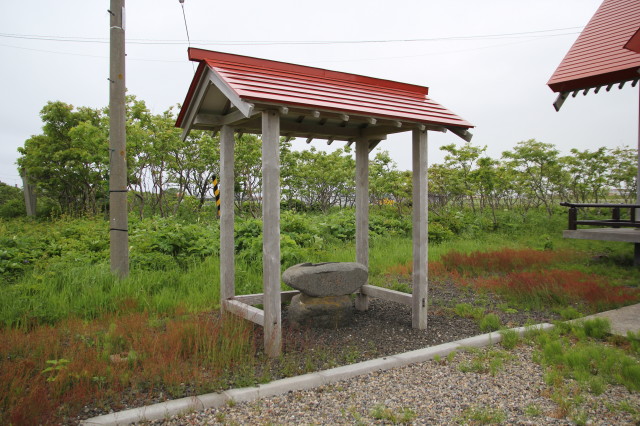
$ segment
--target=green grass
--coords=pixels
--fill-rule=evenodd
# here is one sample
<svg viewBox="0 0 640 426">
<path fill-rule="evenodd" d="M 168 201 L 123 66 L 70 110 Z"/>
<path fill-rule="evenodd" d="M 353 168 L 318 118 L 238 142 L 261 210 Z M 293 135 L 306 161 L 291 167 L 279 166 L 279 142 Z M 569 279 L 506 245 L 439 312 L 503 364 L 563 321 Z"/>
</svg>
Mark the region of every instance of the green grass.
<svg viewBox="0 0 640 426">
<path fill-rule="evenodd" d="M 473 406 L 466 409 L 462 412 L 461 416 L 457 418 L 457 423 L 470 424 L 500 424 L 506 420 L 506 415 L 502 409 L 479 406 Z"/>
</svg>

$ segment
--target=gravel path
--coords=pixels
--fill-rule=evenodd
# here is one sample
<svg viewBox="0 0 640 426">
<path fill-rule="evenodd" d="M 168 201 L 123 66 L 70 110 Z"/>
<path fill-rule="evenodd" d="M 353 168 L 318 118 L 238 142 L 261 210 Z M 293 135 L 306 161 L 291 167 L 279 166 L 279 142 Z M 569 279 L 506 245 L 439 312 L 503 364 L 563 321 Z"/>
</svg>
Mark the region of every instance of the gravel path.
<svg viewBox="0 0 640 426">
<path fill-rule="evenodd" d="M 383 423 L 440 424 L 464 423 L 479 424 L 496 423 L 519 424 L 573 424 L 577 421 L 588 424 L 637 424 L 640 418 L 624 411 L 607 408 L 625 401 L 640 412 L 640 393 L 630 393 L 621 386 L 610 387 L 603 395 L 595 396 L 583 392 L 585 401 L 569 414 L 551 399 L 550 391 L 544 383 L 541 366 L 532 361 L 533 349 L 527 345 L 521 345 L 512 351 L 503 351 L 496 347 L 458 353 L 453 360 L 430 361 L 367 375 L 306 391 L 298 391 L 249 403 L 243 403 L 218 409 L 212 409 L 152 423 L 170 425 L 215 424 L 360 424 Z M 490 360 L 502 359 L 502 366 L 491 374 L 489 364 Z M 475 366 L 472 372 L 462 372 L 471 366 Z"/>
</svg>

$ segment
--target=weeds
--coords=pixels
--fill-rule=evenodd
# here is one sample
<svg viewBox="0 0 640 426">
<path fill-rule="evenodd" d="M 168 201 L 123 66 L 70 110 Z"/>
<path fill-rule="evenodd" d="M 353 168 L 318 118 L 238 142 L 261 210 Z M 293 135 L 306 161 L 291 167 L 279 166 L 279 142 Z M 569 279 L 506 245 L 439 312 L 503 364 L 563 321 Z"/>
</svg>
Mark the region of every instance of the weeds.
<svg viewBox="0 0 640 426">
<path fill-rule="evenodd" d="M 388 421 L 394 424 L 402 424 L 411 423 L 416 417 L 416 412 L 409 408 L 403 408 L 398 412 L 395 411 L 383 405 L 378 404 L 372 409 L 370 413 L 371 417 L 377 420 L 383 420 Z"/>
<path fill-rule="evenodd" d="M 518 344 L 520 340 L 520 336 L 515 330 L 509 329 L 505 329 L 500 331 L 502 337 L 501 344 L 504 349 L 509 350 L 515 348 Z"/>
<path fill-rule="evenodd" d="M 495 313 L 491 313 L 484 316 L 479 322 L 479 327 L 482 332 L 487 332 L 494 331 L 498 330 L 501 326 L 501 320 Z"/>
<path fill-rule="evenodd" d="M 498 408 L 493 408 L 477 406 L 466 408 L 457 420 L 461 423 L 486 424 L 498 424 L 504 422 L 506 418 L 504 411 Z"/>
</svg>

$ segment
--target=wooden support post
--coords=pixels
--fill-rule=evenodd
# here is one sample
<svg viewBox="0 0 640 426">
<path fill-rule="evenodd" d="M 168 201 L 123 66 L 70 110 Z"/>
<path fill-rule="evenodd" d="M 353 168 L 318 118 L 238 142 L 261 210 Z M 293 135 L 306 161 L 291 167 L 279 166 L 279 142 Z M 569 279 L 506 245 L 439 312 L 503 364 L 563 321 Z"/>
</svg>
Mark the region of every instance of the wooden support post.
<svg viewBox="0 0 640 426">
<path fill-rule="evenodd" d="M 232 126 L 225 125 L 221 127 L 220 136 L 220 184 L 221 190 L 220 211 L 220 291 L 221 311 L 225 312 L 226 308 L 224 301 L 231 298 L 235 295 L 234 227 L 234 134 Z"/>
<path fill-rule="evenodd" d="M 568 217 L 568 229 L 571 230 L 577 230 L 577 223 L 576 225 L 577 217 L 577 208 L 575 207 L 571 207 L 569 208 Z"/>
<path fill-rule="evenodd" d="M 427 132 L 415 128 L 412 133 L 413 193 L 413 228 L 412 232 L 413 240 L 413 286 L 412 327 L 419 329 L 426 329 L 427 325 L 428 262 L 428 221 L 427 154 Z"/>
<path fill-rule="evenodd" d="M 369 151 L 369 141 L 364 139 L 356 140 L 356 262 L 369 266 L 369 245 L 368 241 L 369 221 L 369 182 L 368 171 L 369 161 L 368 157 Z M 360 291 L 357 295 L 355 306 L 359 311 L 366 311 L 369 306 L 369 297 Z"/>
<path fill-rule="evenodd" d="M 263 222 L 263 275 L 264 309 L 265 316 L 264 325 L 264 344 L 266 354 L 271 357 L 278 357 L 281 352 L 281 340 L 282 336 L 281 321 L 280 283 L 281 279 L 280 268 L 280 183 L 279 145 L 280 123 L 278 111 L 270 110 L 262 112 L 262 188 L 263 198 L 262 202 Z"/>
<path fill-rule="evenodd" d="M 612 210 L 612 220 L 616 222 L 620 222 L 621 215 L 620 212 L 620 208 L 618 207 L 614 207 Z M 620 228 L 620 226 L 619 224 L 615 224 L 611 227 L 616 228 Z"/>
</svg>

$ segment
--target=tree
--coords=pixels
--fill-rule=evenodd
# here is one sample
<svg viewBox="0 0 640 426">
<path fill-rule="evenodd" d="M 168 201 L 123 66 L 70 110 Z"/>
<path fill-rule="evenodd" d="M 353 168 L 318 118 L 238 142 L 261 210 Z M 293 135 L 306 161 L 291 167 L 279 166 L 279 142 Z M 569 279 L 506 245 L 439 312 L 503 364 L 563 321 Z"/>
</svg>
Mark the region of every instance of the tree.
<svg viewBox="0 0 640 426">
<path fill-rule="evenodd" d="M 573 199 L 585 203 L 592 200 L 596 203 L 607 196 L 607 184 L 609 181 L 609 173 L 614 160 L 607 148 L 602 147 L 592 153 L 588 150 L 581 151 L 577 149 L 571 149 L 572 155 L 562 159 L 567 166 L 567 171 L 569 175 L 569 188 Z"/>
<path fill-rule="evenodd" d="M 612 161 L 611 170 L 609 177 L 608 185 L 618 193 L 623 199 L 625 203 L 636 203 L 638 163 L 637 165 L 638 153 L 636 149 L 632 149 L 626 146 L 616 148 L 611 151 Z"/>
<path fill-rule="evenodd" d="M 564 186 L 566 174 L 563 169 L 559 157 L 559 152 L 553 144 L 539 142 L 534 139 L 518 142 L 513 151 L 506 151 L 502 154 L 507 163 L 515 172 L 515 181 L 521 190 L 537 201 L 539 205 L 544 205 L 549 215 L 553 213 L 552 207 L 554 198 L 564 192 Z"/>
<path fill-rule="evenodd" d="M 453 177 L 452 184 L 454 187 L 453 192 L 469 198 L 472 209 L 475 212 L 475 197 L 477 190 L 472 174 L 478 159 L 482 153 L 486 150 L 486 146 L 482 147 L 473 146 L 470 142 L 467 142 L 459 148 L 454 144 L 442 146 L 440 149 L 449 153 L 445 157 L 445 166 L 449 167 L 453 172 Z"/>
<path fill-rule="evenodd" d="M 109 160 L 107 122 L 105 111 L 83 107 L 76 109 L 71 105 L 59 102 L 47 102 L 39 114 L 44 122 L 42 134 L 33 136 L 25 141 L 24 147 L 17 148 L 21 156 L 18 160 L 19 167 L 24 170 L 41 193 L 57 200 L 62 211 L 70 214 L 95 213 L 105 208 L 108 197 L 106 182 Z"/>
</svg>

